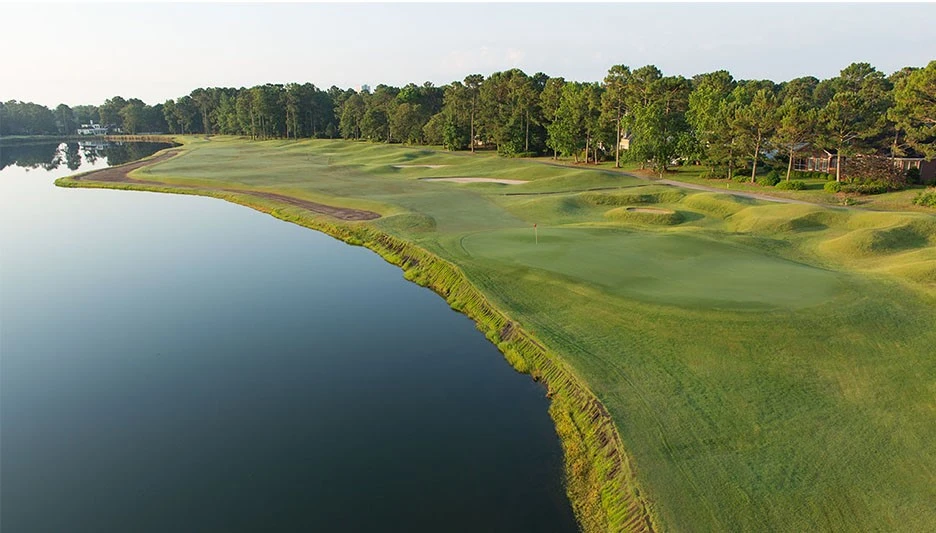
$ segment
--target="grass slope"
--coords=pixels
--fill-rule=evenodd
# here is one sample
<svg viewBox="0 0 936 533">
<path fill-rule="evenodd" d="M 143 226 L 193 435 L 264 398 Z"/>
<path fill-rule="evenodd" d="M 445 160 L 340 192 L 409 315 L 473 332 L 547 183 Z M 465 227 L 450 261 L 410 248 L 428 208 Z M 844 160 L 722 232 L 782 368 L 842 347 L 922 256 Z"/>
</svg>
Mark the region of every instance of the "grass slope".
<svg viewBox="0 0 936 533">
<path fill-rule="evenodd" d="M 719 194 L 656 186 L 615 172 L 554 166 L 530 161 L 343 141 L 276 141 L 252 143 L 235 139 L 188 141 L 183 156 L 134 172 L 137 178 L 176 184 L 278 192 L 329 204 L 377 210 L 384 218 L 352 226 L 360 233 L 378 229 L 396 244 L 380 248 L 404 267 L 440 259 L 480 289 L 478 295 L 449 301 L 473 315 L 519 369 L 536 367 L 541 348 L 530 340 L 512 340 L 506 316 L 532 335 L 598 397 L 612 416 L 637 477 L 636 491 L 650 504 L 656 527 L 671 531 L 820 530 L 926 531 L 936 529 L 936 360 L 936 217 L 920 213 L 861 212 L 800 205 L 771 204 Z M 662 225 L 606 213 L 630 206 L 655 207 L 680 216 Z M 530 181 L 524 185 L 468 184 L 422 181 L 427 177 L 492 177 Z M 634 523 L 613 519 L 584 525 L 590 530 L 635 528 Z M 553 413 L 561 432 L 581 425 L 571 407 L 571 420 Z M 572 496 L 610 506 L 608 495 L 578 493 Z M 403 242 L 434 255 L 396 254 Z M 284 218 L 305 216 L 294 209 L 277 211 Z M 396 168 L 392 165 L 447 165 L 439 168 Z M 532 224 L 538 224 L 539 244 L 534 239 Z M 319 216 L 306 225 L 326 224 Z"/>
</svg>

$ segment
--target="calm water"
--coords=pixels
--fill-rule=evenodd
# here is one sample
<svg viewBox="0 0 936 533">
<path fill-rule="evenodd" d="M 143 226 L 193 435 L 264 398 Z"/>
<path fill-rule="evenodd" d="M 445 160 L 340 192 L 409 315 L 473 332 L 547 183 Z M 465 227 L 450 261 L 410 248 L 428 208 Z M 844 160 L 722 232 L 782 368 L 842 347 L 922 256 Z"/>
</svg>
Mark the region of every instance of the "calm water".
<svg viewBox="0 0 936 533">
<path fill-rule="evenodd" d="M 403 279 L 400 271 L 370 252 L 238 206 L 212 199 L 119 191 L 57 189 L 53 178 L 107 164 L 103 149 L 92 163 L 80 147 L 51 148 L 61 160 L 57 166 L 45 160 L 30 170 L 11 162 L 20 160 L 14 149 L 1 150 L 0 193 L 0 528 L 3 532 L 328 531 L 575 531 L 574 521 L 561 484 L 561 451 L 550 421 L 543 389 L 512 369 L 467 318 L 450 310 L 440 297 Z M 30 165 L 42 158 L 32 146 Z"/>
</svg>

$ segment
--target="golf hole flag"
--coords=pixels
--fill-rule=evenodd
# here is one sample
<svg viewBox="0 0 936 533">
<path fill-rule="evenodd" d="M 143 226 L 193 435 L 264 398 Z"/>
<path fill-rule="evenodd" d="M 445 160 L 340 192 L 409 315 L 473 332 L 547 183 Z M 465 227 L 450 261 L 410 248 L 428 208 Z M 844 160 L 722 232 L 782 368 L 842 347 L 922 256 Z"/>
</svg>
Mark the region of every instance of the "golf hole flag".
<svg viewBox="0 0 936 533">
<path fill-rule="evenodd" d="M 538 244 L 538 234 L 537 225 L 538 224 L 534 223 L 535 245 L 536 244 Z"/>
</svg>

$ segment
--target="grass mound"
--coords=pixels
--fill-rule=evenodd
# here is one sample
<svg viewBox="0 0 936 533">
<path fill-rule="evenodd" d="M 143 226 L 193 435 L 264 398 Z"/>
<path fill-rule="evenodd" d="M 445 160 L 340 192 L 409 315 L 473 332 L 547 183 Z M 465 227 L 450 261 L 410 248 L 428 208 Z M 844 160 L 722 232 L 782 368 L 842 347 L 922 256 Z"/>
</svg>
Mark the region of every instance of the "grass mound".
<svg viewBox="0 0 936 533">
<path fill-rule="evenodd" d="M 750 233 L 771 234 L 779 233 L 819 231 L 827 229 L 841 223 L 845 215 L 816 206 L 802 205 L 776 204 L 750 207 L 737 212 L 730 219 L 730 226 L 733 231 Z"/>
<path fill-rule="evenodd" d="M 929 285 L 936 285 L 936 259 L 930 260 L 918 261 L 894 265 L 881 269 L 881 272 L 901 277 L 912 281 Z"/>
<path fill-rule="evenodd" d="M 436 222 L 434 218 L 426 215 L 414 213 L 405 213 L 382 218 L 375 224 L 386 232 L 396 235 L 419 234 L 435 231 L 436 227 Z"/>
<path fill-rule="evenodd" d="M 618 192 L 587 192 L 580 195 L 583 201 L 596 206 L 626 206 L 636 204 L 669 203 L 677 203 L 685 197 L 685 193 L 675 188 L 640 187 L 630 191 Z"/>
<path fill-rule="evenodd" d="M 866 258 L 889 255 L 921 248 L 925 249 L 936 243 L 936 219 L 930 216 L 920 214 L 885 212 L 865 212 L 851 214 L 839 226 L 851 230 L 836 238 L 821 243 L 818 248 L 828 255 L 846 261 L 853 257 Z"/>
<path fill-rule="evenodd" d="M 688 196 L 681 202 L 688 207 L 722 218 L 726 218 L 735 214 L 749 206 L 751 204 L 743 202 L 737 197 L 730 195 L 711 193 L 701 193 Z"/>
<path fill-rule="evenodd" d="M 521 199 L 509 205 L 510 212 L 523 219 L 531 222 L 550 220 L 558 224 L 570 223 L 581 221 L 581 217 L 599 219 L 600 211 L 593 214 L 589 210 L 599 211 L 584 202 L 578 196 L 551 196 L 519 197 Z"/>
<path fill-rule="evenodd" d="M 919 227 L 909 224 L 904 224 L 886 228 L 865 228 L 852 231 L 840 237 L 826 241 L 820 244 L 820 249 L 830 255 L 839 257 L 846 260 L 850 257 L 865 257 L 890 254 L 922 247 L 928 244 L 928 237 L 920 231 Z"/>
<path fill-rule="evenodd" d="M 687 309 L 761 311 L 781 308 L 795 309 L 817 305 L 836 297 L 842 286 L 835 273 L 760 254 L 753 250 L 693 234 L 632 230 L 614 227 L 540 228 L 537 242 L 531 228 L 511 229 L 473 234 L 462 240 L 462 244 L 471 257 L 507 265 L 513 276 L 524 276 L 528 269 L 549 272 L 576 283 L 587 283 L 606 295 L 622 295 L 629 299 L 677 306 Z"/>
<path fill-rule="evenodd" d="M 615 221 L 630 222 L 655 225 L 675 225 L 680 223 L 684 220 L 682 215 L 676 211 L 667 209 L 652 207 L 625 206 L 611 209 L 604 213 L 605 218 Z"/>
</svg>

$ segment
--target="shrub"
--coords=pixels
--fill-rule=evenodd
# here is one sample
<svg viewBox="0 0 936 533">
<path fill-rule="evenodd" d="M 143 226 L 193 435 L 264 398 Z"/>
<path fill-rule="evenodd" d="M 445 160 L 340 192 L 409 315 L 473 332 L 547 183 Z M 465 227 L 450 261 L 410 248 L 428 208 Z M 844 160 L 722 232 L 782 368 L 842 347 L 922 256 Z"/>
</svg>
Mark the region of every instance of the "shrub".
<svg viewBox="0 0 936 533">
<path fill-rule="evenodd" d="M 780 177 L 760 176 L 756 178 L 756 184 L 763 186 L 772 187 L 776 185 L 780 181 Z"/>
<path fill-rule="evenodd" d="M 763 186 L 775 186 L 781 179 L 780 174 L 776 170 L 772 170 L 765 175 L 756 178 L 756 183 Z"/>
<path fill-rule="evenodd" d="M 738 174 L 738 175 L 733 176 L 732 180 L 737 183 L 746 183 L 750 181 L 750 177 L 746 175 L 742 174 Z"/>
<path fill-rule="evenodd" d="M 799 180 L 812 179 L 815 173 L 808 171 L 791 171 L 791 179 L 795 180 Z"/>
<path fill-rule="evenodd" d="M 705 179 L 720 179 L 725 176 L 717 169 L 709 169 L 711 168 L 703 170 L 700 174 L 700 178 Z"/>
<path fill-rule="evenodd" d="M 881 180 L 865 180 L 863 181 L 854 181 L 846 184 L 841 187 L 841 191 L 863 194 L 880 194 L 888 192 L 892 187 L 888 182 Z"/>
<path fill-rule="evenodd" d="M 919 193 L 916 197 L 913 202 L 916 206 L 917 205 L 928 207 L 936 207 L 936 188 L 930 188 L 925 191 Z"/>
<path fill-rule="evenodd" d="M 842 183 L 834 181 L 830 181 L 824 184 L 824 190 L 829 193 L 837 193 L 841 192 L 842 188 Z"/>
<path fill-rule="evenodd" d="M 906 178 L 909 184 L 917 184 L 921 182 L 921 176 L 919 168 L 911 168 L 906 171 Z"/>
<path fill-rule="evenodd" d="M 797 180 L 793 180 L 789 181 L 782 181 L 776 184 L 775 188 L 782 190 L 801 190 L 805 189 L 806 185 L 803 181 Z"/>
<path fill-rule="evenodd" d="M 700 176 L 705 179 L 727 179 L 727 168 L 725 167 L 715 166 L 717 167 L 705 169 Z"/>
<path fill-rule="evenodd" d="M 858 188 L 876 191 L 880 189 L 882 183 L 885 190 L 900 190 L 907 186 L 908 178 L 907 174 L 894 165 L 890 159 L 885 157 L 859 155 L 850 159 L 846 168 L 850 182 L 862 185 Z M 876 194 L 874 191 L 867 194 Z"/>
</svg>

